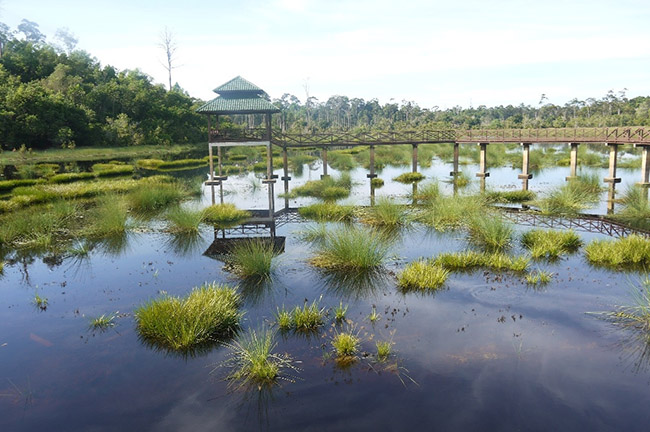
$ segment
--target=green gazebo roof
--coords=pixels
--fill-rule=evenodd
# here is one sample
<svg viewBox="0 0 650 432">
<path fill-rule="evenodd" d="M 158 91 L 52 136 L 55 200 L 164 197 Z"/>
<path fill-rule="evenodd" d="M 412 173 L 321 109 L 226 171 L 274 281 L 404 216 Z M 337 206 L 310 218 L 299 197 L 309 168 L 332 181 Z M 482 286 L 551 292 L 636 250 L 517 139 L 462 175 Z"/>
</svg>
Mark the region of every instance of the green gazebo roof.
<svg viewBox="0 0 650 432">
<path fill-rule="evenodd" d="M 266 99 L 267 94 L 259 87 L 240 76 L 238 76 L 213 90 L 220 95 L 218 97 L 206 103 L 197 109 L 197 112 L 209 114 L 239 114 L 272 113 L 281 111 Z"/>
</svg>

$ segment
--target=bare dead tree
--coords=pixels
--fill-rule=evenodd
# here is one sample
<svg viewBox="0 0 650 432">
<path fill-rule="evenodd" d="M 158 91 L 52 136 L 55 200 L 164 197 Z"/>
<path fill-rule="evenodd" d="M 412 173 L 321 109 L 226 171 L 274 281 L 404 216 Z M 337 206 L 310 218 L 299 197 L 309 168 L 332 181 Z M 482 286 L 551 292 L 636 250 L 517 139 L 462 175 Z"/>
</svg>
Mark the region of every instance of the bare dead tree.
<svg viewBox="0 0 650 432">
<path fill-rule="evenodd" d="M 176 68 L 174 65 L 176 59 L 175 55 L 177 48 L 177 46 L 173 32 L 167 28 L 166 26 L 160 35 L 160 41 L 159 46 L 164 50 L 165 56 L 165 61 L 163 65 L 168 72 L 169 89 L 171 92 L 172 86 L 172 70 Z"/>
</svg>

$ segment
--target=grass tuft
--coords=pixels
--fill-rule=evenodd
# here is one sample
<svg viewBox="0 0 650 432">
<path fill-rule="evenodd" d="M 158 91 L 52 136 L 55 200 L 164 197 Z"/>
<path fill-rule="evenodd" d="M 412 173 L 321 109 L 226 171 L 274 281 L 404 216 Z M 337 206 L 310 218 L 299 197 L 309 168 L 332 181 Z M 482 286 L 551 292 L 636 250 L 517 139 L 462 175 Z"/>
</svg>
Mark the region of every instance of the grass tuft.
<svg viewBox="0 0 650 432">
<path fill-rule="evenodd" d="M 36 307 L 42 311 L 46 310 L 48 306 L 48 299 L 40 296 L 37 292 L 34 297 L 33 302 Z"/>
<path fill-rule="evenodd" d="M 319 221 L 350 221 L 354 216 L 354 207 L 350 206 L 340 205 L 333 202 L 325 202 L 323 203 L 318 203 L 304 207 L 299 208 L 299 214 L 303 217 Z"/>
<path fill-rule="evenodd" d="M 360 346 L 361 341 L 358 335 L 351 331 L 336 332 L 331 342 L 336 356 L 336 361 L 341 365 L 348 365 L 355 362 L 357 360 L 357 356 Z"/>
<path fill-rule="evenodd" d="M 529 260 L 524 257 L 520 257 L 514 258 L 502 253 L 493 253 L 470 251 L 463 252 L 447 253 L 439 254 L 433 261 L 433 263 L 451 271 L 470 270 L 477 268 L 487 268 L 498 271 L 507 270 L 517 272 L 523 272 L 528 268 Z"/>
<path fill-rule="evenodd" d="M 356 227 L 346 227 L 327 232 L 326 236 L 321 243 L 317 244 L 317 250 L 315 254 L 310 260 L 311 264 L 320 268 L 336 270 L 369 270 L 382 266 L 389 252 L 389 246 L 386 240 L 375 232 Z"/>
<path fill-rule="evenodd" d="M 410 263 L 397 277 L 398 281 L 398 285 L 402 291 L 410 291 L 415 290 L 419 291 L 436 290 L 443 286 L 449 275 L 449 271 L 437 264 L 427 261 L 420 260 Z"/>
<path fill-rule="evenodd" d="M 650 240 L 646 238 L 636 235 L 630 235 L 630 236 L 613 240 L 594 240 L 585 247 L 585 253 L 588 260 L 592 264 L 610 267 L 618 267 L 620 266 L 638 268 L 647 268 L 650 264 Z"/>
<path fill-rule="evenodd" d="M 319 302 L 315 300 L 310 304 L 305 303 L 302 308 L 297 306 L 293 309 L 291 318 L 294 329 L 300 332 L 312 332 L 317 330 L 323 325 L 324 321 L 325 309 L 319 307 Z"/>
<path fill-rule="evenodd" d="M 292 359 L 288 354 L 278 354 L 273 352 L 277 345 L 274 334 L 271 330 L 263 328 L 259 332 L 252 329 L 232 343 L 224 343 L 223 345 L 230 349 L 229 357 L 221 366 L 232 369 L 226 379 L 237 384 L 237 388 L 256 387 L 260 390 L 278 383 L 279 379 L 294 381 L 290 376 L 283 376 L 283 371 L 288 369 L 297 371 Z"/>
<path fill-rule="evenodd" d="M 385 197 L 381 197 L 374 206 L 368 207 L 361 218 L 361 222 L 374 226 L 389 227 L 395 227 L 407 224 L 409 211 L 405 206 L 395 203 L 390 199 Z"/>
<path fill-rule="evenodd" d="M 581 237 L 572 230 L 566 231 L 544 230 L 532 230 L 525 232 L 522 236 L 522 244 L 529 249 L 533 258 L 546 258 L 553 259 L 559 257 L 560 255 L 572 253 L 578 250 L 582 244 Z"/>
<path fill-rule="evenodd" d="M 165 296 L 153 300 L 137 308 L 134 313 L 139 333 L 143 340 L 155 346 L 172 351 L 189 352 L 203 346 L 207 346 L 230 337 L 238 330 L 242 314 L 239 310 L 240 300 L 239 294 L 232 288 L 213 283 L 194 288 L 186 297 Z"/>
<path fill-rule="evenodd" d="M 551 282 L 553 276 L 552 272 L 543 271 L 538 269 L 536 272 L 532 272 L 526 275 L 525 279 L 528 284 L 538 286 L 545 285 Z"/>
<path fill-rule="evenodd" d="M 546 196 L 534 203 L 545 214 L 577 214 L 595 204 L 599 201 L 602 188 L 597 177 L 595 175 L 581 177 L 569 181 L 565 184 L 549 191 Z"/>
<path fill-rule="evenodd" d="M 478 217 L 485 215 L 486 206 L 483 198 L 479 196 L 440 196 L 431 203 L 420 215 L 418 220 L 423 223 L 434 228 L 439 231 L 445 231 L 458 229 L 467 226 L 472 219 Z"/>
<path fill-rule="evenodd" d="M 174 207 L 166 213 L 167 225 L 167 231 L 176 234 L 195 234 L 199 232 L 199 228 L 204 216 L 204 212 L 184 208 L 180 207 Z"/>
<path fill-rule="evenodd" d="M 348 310 L 348 306 L 346 303 L 345 307 L 341 301 L 340 303 L 334 310 L 334 317 L 336 322 L 340 324 L 346 320 L 346 315 Z"/>
<path fill-rule="evenodd" d="M 251 217 L 250 213 L 244 210 L 237 209 L 235 205 L 227 203 L 225 204 L 217 204 L 209 206 L 203 210 L 203 220 L 208 223 L 214 224 L 217 228 L 228 228 L 239 224 Z"/>
<path fill-rule="evenodd" d="M 482 214 L 484 215 L 474 217 L 470 220 L 469 231 L 469 239 L 471 243 L 489 252 L 497 252 L 506 250 L 511 246 L 514 230 L 513 226 L 498 215 L 494 214 Z"/>
<path fill-rule="evenodd" d="M 376 344 L 377 353 L 376 357 L 378 361 L 383 362 L 387 360 L 392 353 L 392 347 L 394 343 L 390 341 L 376 341 L 375 346 Z"/>
<path fill-rule="evenodd" d="M 229 269 L 241 278 L 269 278 L 273 268 L 273 258 L 277 255 L 274 249 L 274 243 L 257 239 L 249 239 L 236 244 L 232 247 L 227 258 Z"/>
<path fill-rule="evenodd" d="M 104 331 L 111 327 L 115 326 L 115 321 L 114 321 L 117 316 L 116 314 L 107 315 L 103 313 L 101 316 L 97 317 L 91 319 L 89 326 L 90 330 L 97 330 Z"/>
<path fill-rule="evenodd" d="M 394 181 L 405 184 L 411 184 L 419 182 L 425 179 L 424 175 L 418 172 L 408 172 L 400 175 L 392 179 Z"/>
</svg>

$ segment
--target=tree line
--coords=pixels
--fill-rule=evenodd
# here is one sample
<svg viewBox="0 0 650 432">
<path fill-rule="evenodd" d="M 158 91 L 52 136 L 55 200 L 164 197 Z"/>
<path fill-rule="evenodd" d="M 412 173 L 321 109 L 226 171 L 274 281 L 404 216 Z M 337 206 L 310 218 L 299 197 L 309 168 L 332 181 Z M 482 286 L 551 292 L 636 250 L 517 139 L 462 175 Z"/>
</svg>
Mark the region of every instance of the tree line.
<svg viewBox="0 0 650 432">
<path fill-rule="evenodd" d="M 18 149 L 23 146 L 36 149 L 83 146 L 121 146 L 145 144 L 160 145 L 201 142 L 208 136 L 205 118 L 194 111 L 204 102 L 190 96 L 177 85 L 171 87 L 171 56 L 176 48 L 171 40 L 167 40 L 166 51 L 170 76 L 169 90 L 161 84 L 154 84 L 152 78 L 139 70 L 118 70 L 111 66 L 103 66 L 87 52 L 76 50 L 76 37 L 67 29 L 59 29 L 50 44 L 34 22 L 23 20 L 15 31 L 0 22 L 0 148 L 4 150 Z M 271 101 L 282 111 L 274 116 L 273 127 L 283 132 L 314 133 L 336 130 L 360 131 L 439 128 L 446 129 L 650 126 L 650 97 L 627 98 L 625 90 L 611 91 L 601 98 L 574 99 L 563 105 L 551 104 L 543 94 L 537 106 L 521 105 L 440 109 L 436 107 L 421 107 L 414 101 L 379 103 L 377 99 L 367 100 L 336 95 L 322 102 L 307 92 L 303 102 L 296 95 L 286 94 Z M 263 117 L 254 115 L 238 115 L 221 118 L 220 131 L 262 126 Z"/>
</svg>

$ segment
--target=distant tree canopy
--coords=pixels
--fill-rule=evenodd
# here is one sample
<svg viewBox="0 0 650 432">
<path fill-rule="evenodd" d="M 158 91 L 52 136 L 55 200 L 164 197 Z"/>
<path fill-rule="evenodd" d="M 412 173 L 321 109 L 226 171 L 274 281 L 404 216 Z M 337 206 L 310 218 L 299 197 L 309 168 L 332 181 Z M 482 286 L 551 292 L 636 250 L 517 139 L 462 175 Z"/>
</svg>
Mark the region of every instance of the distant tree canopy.
<svg viewBox="0 0 650 432">
<path fill-rule="evenodd" d="M 176 84 L 169 92 L 161 84 L 153 85 L 151 77 L 137 70 L 120 71 L 110 66 L 103 66 L 88 53 L 74 49 L 78 39 L 67 29 L 59 29 L 54 38 L 60 42 L 55 45 L 48 44 L 36 23 L 24 19 L 15 31 L 0 22 L 0 149 L 15 149 L 23 146 L 38 149 L 95 145 L 100 146 L 115 146 L 201 142 L 207 135 L 207 121 L 195 111 L 204 101 L 192 98 Z M 334 95 L 323 103 L 314 97 L 307 97 L 303 104 L 295 95 L 287 94 L 272 101 L 282 112 L 273 116 L 273 127 L 280 131 L 309 133 L 331 130 L 361 131 L 435 128 L 452 129 L 635 126 L 650 126 L 650 97 L 627 98 L 624 91 L 609 91 L 603 98 L 574 99 L 562 106 L 549 103 L 543 94 L 537 107 L 528 105 L 466 108 L 457 107 L 441 110 L 437 107 L 424 108 L 412 101 L 381 104 L 375 99 L 367 100 Z M 263 118 L 258 115 L 237 115 L 231 117 L 221 116 L 219 129 L 223 131 L 263 125 Z"/>
<path fill-rule="evenodd" d="M 179 88 L 169 92 L 161 85 L 154 85 L 151 78 L 138 70 L 119 71 L 110 66 L 102 67 L 97 60 L 84 51 L 73 50 L 77 39 L 66 29 L 61 29 L 55 37 L 64 45 L 55 46 L 47 44 L 36 23 L 24 20 L 15 33 L 0 22 L 0 144 L 3 149 L 14 149 L 23 145 L 36 149 L 96 145 L 172 144 L 201 141 L 207 134 L 204 117 L 194 111 L 203 102 L 190 97 Z M 16 37 L 17 33 L 25 34 L 23 40 Z"/>
</svg>

